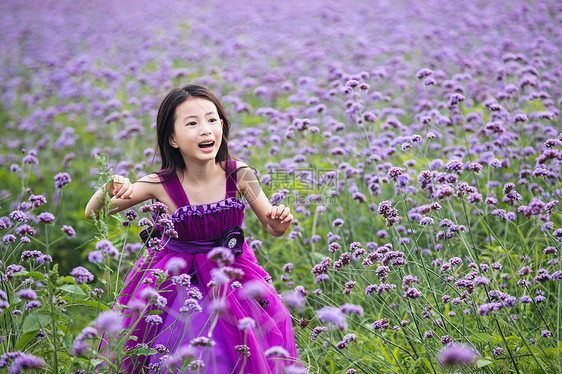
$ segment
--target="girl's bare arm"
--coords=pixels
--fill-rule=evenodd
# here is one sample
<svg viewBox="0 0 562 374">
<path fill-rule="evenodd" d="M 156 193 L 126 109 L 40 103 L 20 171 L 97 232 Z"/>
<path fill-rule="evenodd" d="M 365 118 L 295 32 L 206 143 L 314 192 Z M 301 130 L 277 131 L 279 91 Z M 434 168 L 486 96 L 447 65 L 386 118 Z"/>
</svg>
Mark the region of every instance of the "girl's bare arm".
<svg viewBox="0 0 562 374">
<path fill-rule="evenodd" d="M 87 218 L 93 218 L 93 214 L 97 214 L 103 207 L 105 189 L 111 198 L 109 214 L 113 214 L 152 198 L 156 198 L 155 191 L 160 184 L 147 183 L 142 182 L 159 182 L 159 178 L 155 174 L 151 174 L 142 178 L 134 184 L 129 181 L 129 179 L 119 175 L 115 175 L 112 180 L 103 187 L 97 190 L 88 203 L 85 210 L 85 214 Z"/>
<path fill-rule="evenodd" d="M 272 235 L 277 237 L 283 235 L 287 230 L 293 220 L 293 216 L 290 212 L 290 207 L 285 207 L 282 203 L 278 206 L 272 206 L 265 194 L 262 190 L 256 176 L 250 168 L 245 168 L 237 171 L 237 183 L 244 197 L 266 230 Z M 247 166 L 244 162 L 237 161 L 238 167 Z"/>
</svg>

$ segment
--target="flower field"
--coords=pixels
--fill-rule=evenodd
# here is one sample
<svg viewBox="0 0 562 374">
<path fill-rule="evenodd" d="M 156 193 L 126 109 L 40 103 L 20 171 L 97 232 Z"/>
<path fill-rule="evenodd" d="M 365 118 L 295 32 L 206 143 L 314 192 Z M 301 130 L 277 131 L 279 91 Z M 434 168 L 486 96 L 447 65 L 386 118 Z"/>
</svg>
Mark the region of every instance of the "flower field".
<svg viewBox="0 0 562 374">
<path fill-rule="evenodd" d="M 122 350 L 129 335 L 112 310 L 130 266 L 148 250 L 137 234 L 152 223 L 151 214 L 159 205 L 146 205 L 95 221 L 85 219 L 84 209 L 91 195 L 115 173 L 136 180 L 160 168 L 154 124 L 159 103 L 170 89 L 190 82 L 207 86 L 223 100 L 232 124 L 229 146 L 234 157 L 252 166 L 271 202 L 289 205 L 296 220 L 283 238 L 270 237 L 247 206 L 244 231 L 251 247 L 292 314 L 297 344 L 305 367 L 291 366 L 285 373 L 562 373 L 562 132 L 562 4 L 554 0 L 443 1 L 216 1 L 35 1 L 5 1 L 0 4 L 1 47 L 0 62 L 0 278 L 0 368 L 2 372 L 89 373 L 118 372 L 120 360 L 137 355 L 154 355 L 149 373 L 206 373 L 206 358 L 192 356 L 189 346 L 170 356 L 165 346 L 139 346 L 133 351 Z M 111 352 L 100 352 L 100 334 L 112 335 Z M 158 286 L 174 272 L 171 264 L 169 273 L 156 274 Z M 143 315 L 147 323 L 158 323 L 158 314 Z M 189 309 L 195 313 L 198 305 L 195 297 Z M 245 322 L 241 329 L 252 328 L 254 320 Z"/>
</svg>

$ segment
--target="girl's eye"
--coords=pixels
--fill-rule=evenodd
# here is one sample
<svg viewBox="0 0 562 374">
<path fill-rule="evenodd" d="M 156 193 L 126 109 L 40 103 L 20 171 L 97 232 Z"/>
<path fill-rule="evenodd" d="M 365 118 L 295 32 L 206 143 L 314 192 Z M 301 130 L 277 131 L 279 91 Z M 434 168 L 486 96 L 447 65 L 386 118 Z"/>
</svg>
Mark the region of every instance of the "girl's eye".
<svg viewBox="0 0 562 374">
<path fill-rule="evenodd" d="M 210 118 L 209 121 L 211 122 L 215 122 L 218 120 L 215 118 Z"/>
<path fill-rule="evenodd" d="M 189 122 L 185 125 L 187 126 L 191 126 L 196 125 L 196 122 Z"/>
</svg>

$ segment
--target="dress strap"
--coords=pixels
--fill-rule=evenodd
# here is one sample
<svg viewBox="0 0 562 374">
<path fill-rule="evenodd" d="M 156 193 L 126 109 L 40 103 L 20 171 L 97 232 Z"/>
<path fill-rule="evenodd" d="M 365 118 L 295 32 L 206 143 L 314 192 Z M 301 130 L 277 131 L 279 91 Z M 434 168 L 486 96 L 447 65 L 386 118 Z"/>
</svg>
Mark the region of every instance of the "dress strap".
<svg viewBox="0 0 562 374">
<path fill-rule="evenodd" d="M 237 182 L 237 173 L 233 172 L 236 168 L 236 161 L 234 160 L 230 160 L 226 162 L 226 179 L 227 177 L 226 186 L 227 186 L 226 191 L 226 198 L 232 197 L 236 197 L 237 195 L 236 180 Z"/>
<path fill-rule="evenodd" d="M 164 188 L 172 201 L 176 206 L 177 209 L 183 206 L 190 205 L 188 198 L 182 185 L 176 173 L 175 170 L 169 178 L 160 176 Z"/>
</svg>

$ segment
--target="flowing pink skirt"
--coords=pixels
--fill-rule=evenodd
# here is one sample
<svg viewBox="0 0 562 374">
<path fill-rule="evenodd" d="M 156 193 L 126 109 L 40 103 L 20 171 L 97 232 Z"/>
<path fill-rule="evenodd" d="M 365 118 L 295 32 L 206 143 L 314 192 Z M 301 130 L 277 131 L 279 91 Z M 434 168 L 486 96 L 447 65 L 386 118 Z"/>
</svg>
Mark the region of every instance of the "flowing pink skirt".
<svg viewBox="0 0 562 374">
<path fill-rule="evenodd" d="M 126 372 L 140 373 L 143 368 L 159 364 L 164 355 L 175 356 L 179 347 L 188 345 L 195 337 L 208 337 L 210 329 L 213 347 L 195 346 L 196 353 L 206 366 L 198 372 L 207 373 L 246 373 L 251 374 L 282 373 L 284 367 L 301 362 L 295 343 L 292 320 L 288 310 L 271 284 L 266 280 L 271 278 L 258 263 L 252 249 L 244 242 L 244 253 L 236 257 L 231 267 L 243 272 L 241 279 L 231 279 L 229 283 L 208 287 L 213 269 L 218 269 L 218 265 L 207 258 L 207 253 L 191 255 L 173 252 L 166 249 L 152 254 L 149 260 L 140 259 L 126 278 L 125 287 L 117 301 L 121 305 L 133 307 L 139 303 L 149 303 L 144 297 L 146 288 L 156 288 L 164 301 L 160 299 L 159 306 L 153 304 L 140 316 L 129 311 L 124 311 L 123 327 L 127 329 L 134 327 L 133 335 L 139 339 L 127 341 L 125 350 L 131 350 L 143 342 L 151 349 L 163 344 L 167 351 L 148 356 L 137 356 L 126 360 L 122 366 Z M 192 285 L 184 287 L 167 280 L 160 286 L 156 286 L 158 270 L 165 271 L 169 260 L 175 257 L 181 257 L 187 265 L 177 274 L 192 274 Z M 185 301 L 192 298 L 188 293 L 195 286 L 204 298 L 198 301 L 203 311 L 179 312 Z M 283 348 L 288 353 L 288 357 L 267 358 L 264 354 L 266 350 L 275 346 Z M 148 311 L 161 311 L 162 324 L 152 324 L 146 322 Z M 255 327 L 239 329 L 239 321 L 250 316 L 255 322 Z M 250 350 L 248 357 L 234 347 L 244 345 Z M 233 280 L 240 281 L 242 288 L 232 287 Z M 159 372 L 175 372 L 163 365 Z"/>
</svg>

